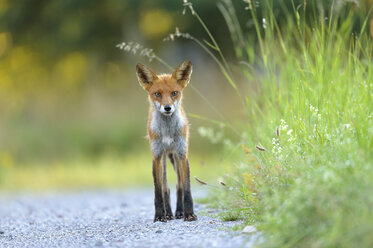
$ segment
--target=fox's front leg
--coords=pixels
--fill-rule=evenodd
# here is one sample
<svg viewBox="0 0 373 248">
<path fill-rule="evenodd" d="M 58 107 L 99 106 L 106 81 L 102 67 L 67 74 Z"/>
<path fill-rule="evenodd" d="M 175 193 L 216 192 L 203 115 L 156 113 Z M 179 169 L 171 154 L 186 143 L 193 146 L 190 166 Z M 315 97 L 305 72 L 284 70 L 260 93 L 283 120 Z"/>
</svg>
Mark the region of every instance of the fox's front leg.
<svg viewBox="0 0 373 248">
<path fill-rule="evenodd" d="M 197 216 L 194 214 L 193 201 L 191 192 L 190 179 L 190 173 L 189 162 L 187 158 L 180 160 L 180 162 L 181 178 L 181 182 L 183 189 L 183 198 L 184 216 L 184 220 L 187 221 L 192 221 L 197 220 Z"/>
<path fill-rule="evenodd" d="M 175 216 L 176 219 L 180 219 L 184 217 L 184 204 L 183 186 L 182 179 L 183 177 L 182 172 L 180 166 L 178 166 L 176 170 L 177 170 L 177 176 L 178 180 L 177 187 L 177 203 L 176 207 Z"/>
<path fill-rule="evenodd" d="M 154 222 L 159 221 L 165 222 L 167 221 L 166 216 L 164 205 L 164 201 L 162 189 L 163 173 L 163 166 L 161 163 L 161 156 L 157 157 L 155 157 L 153 161 L 153 177 L 154 183 L 155 197 L 154 201 L 155 209 L 155 213 Z"/>
<path fill-rule="evenodd" d="M 173 214 L 172 213 L 170 197 L 170 190 L 167 183 L 167 172 L 166 155 L 163 155 L 163 195 L 165 209 L 166 215 L 167 220 L 173 220 L 174 218 Z"/>
<path fill-rule="evenodd" d="M 172 164 L 177 175 L 177 189 L 176 187 L 177 193 L 177 203 L 176 207 L 175 216 L 176 219 L 180 219 L 184 217 L 184 213 L 183 194 L 183 187 L 182 180 L 183 176 L 181 168 L 179 165 L 180 163 L 179 159 L 173 154 L 169 154 L 169 158 Z"/>
</svg>

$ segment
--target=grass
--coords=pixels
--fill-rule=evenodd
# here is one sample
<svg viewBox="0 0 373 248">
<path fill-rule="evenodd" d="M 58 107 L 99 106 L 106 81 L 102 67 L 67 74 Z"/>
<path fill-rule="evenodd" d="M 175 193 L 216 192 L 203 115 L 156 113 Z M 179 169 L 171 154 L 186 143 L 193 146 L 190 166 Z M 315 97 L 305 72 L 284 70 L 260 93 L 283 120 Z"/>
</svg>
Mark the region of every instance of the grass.
<svg viewBox="0 0 373 248">
<path fill-rule="evenodd" d="M 373 247 L 373 241 L 373 169 L 373 86 L 372 39 L 369 32 L 369 7 L 353 8 L 347 2 L 337 6 L 334 1 L 326 1 L 324 7 L 306 0 L 297 5 L 292 1 L 290 7 L 275 1 L 262 1 L 257 8 L 247 1 L 255 36 L 247 38 L 238 21 L 230 1 L 219 1 L 219 6 L 230 30 L 237 59 L 241 62 L 234 69 L 246 80 L 232 82 L 231 64 L 227 63 L 210 30 L 206 31 L 212 42 L 207 45 L 199 41 L 203 49 L 209 49 L 209 53 L 222 69 L 222 73 L 235 90 L 250 82 L 250 90 L 240 93 L 245 103 L 243 110 L 249 119 L 242 130 L 247 133 L 243 148 L 248 160 L 236 165 L 230 172 L 230 179 L 227 183 L 228 190 L 220 191 L 212 197 L 211 201 L 221 201 L 217 204 L 229 210 L 223 218 L 228 220 L 237 218 L 237 213 L 244 215 L 248 223 L 254 223 L 263 234 L 260 246 L 265 247 Z M 187 5 L 203 27 L 208 29 L 191 4 Z M 285 18 L 277 18 L 274 8 L 286 13 Z"/>
<path fill-rule="evenodd" d="M 30 190 L 35 191 L 76 189 L 105 188 L 142 187 L 152 187 L 153 177 L 152 179 L 151 164 L 152 159 L 150 153 L 133 153 L 123 157 L 111 154 L 104 155 L 95 159 L 84 157 L 49 163 L 15 164 L 1 165 L 0 184 L 1 191 L 9 191 Z M 192 155 L 190 158 L 191 168 L 191 176 L 202 177 L 207 181 L 212 183 L 223 174 L 225 165 L 226 167 L 229 161 L 222 162 L 220 159 L 211 157 L 207 158 L 196 157 Z M 168 180 L 171 188 L 176 182 L 176 176 L 170 163 L 168 161 Z"/>
<path fill-rule="evenodd" d="M 233 210 L 229 211 L 223 212 L 218 215 L 222 221 L 234 221 L 242 219 L 242 213 L 239 211 L 231 211 Z"/>
</svg>

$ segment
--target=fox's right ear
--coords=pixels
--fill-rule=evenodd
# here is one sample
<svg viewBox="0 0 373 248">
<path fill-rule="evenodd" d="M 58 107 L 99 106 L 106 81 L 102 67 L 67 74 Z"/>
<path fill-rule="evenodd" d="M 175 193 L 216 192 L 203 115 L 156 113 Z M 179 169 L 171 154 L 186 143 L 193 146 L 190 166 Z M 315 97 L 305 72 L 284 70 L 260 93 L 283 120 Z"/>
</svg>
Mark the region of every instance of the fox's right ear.
<svg viewBox="0 0 373 248">
<path fill-rule="evenodd" d="M 136 67 L 137 77 L 140 85 L 141 85 L 147 92 L 153 84 L 153 83 L 157 78 L 156 74 L 149 68 L 146 66 L 142 64 L 137 64 Z"/>
<path fill-rule="evenodd" d="M 177 82 L 183 87 L 181 88 L 185 88 L 188 83 L 189 83 L 190 77 L 192 73 L 192 65 L 190 61 L 184 61 L 183 63 L 178 66 L 175 70 L 172 75 L 173 78 L 177 80 Z"/>
</svg>

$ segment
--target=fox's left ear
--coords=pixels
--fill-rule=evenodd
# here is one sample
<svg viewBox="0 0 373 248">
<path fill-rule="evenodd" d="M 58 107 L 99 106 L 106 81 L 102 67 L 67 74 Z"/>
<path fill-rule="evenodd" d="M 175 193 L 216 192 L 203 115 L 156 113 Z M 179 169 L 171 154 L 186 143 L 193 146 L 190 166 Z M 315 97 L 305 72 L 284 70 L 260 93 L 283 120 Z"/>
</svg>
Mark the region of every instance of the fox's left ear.
<svg viewBox="0 0 373 248">
<path fill-rule="evenodd" d="M 138 80 L 140 85 L 147 91 L 150 89 L 154 82 L 158 77 L 156 75 L 151 69 L 146 66 L 142 64 L 137 64 L 136 67 L 136 71 Z"/>
<path fill-rule="evenodd" d="M 186 87 L 189 82 L 191 74 L 192 74 L 192 65 L 190 61 L 185 61 L 176 68 L 172 75 L 172 77 L 176 79 L 178 83 L 182 86 L 182 88 Z"/>
</svg>

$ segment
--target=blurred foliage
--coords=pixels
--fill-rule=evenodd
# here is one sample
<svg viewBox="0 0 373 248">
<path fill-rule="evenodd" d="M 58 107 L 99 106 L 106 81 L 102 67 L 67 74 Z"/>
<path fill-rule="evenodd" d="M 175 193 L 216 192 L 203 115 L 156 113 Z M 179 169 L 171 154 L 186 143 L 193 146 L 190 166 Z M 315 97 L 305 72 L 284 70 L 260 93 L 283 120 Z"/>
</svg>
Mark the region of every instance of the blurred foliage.
<svg viewBox="0 0 373 248">
<path fill-rule="evenodd" d="M 21 164 L 34 164 L 27 161 L 49 161 L 55 159 L 63 160 L 76 156 L 98 157 L 109 152 L 125 154 L 147 150 L 149 146 L 144 138 L 147 106 L 145 93 L 138 87 L 134 73 L 134 66 L 139 59 L 122 53 L 114 46 L 123 41 L 136 41 L 153 49 L 171 64 L 176 64 L 185 59 L 191 59 L 195 64 L 194 81 L 203 83 L 195 85 L 222 112 L 234 112 L 231 103 L 235 101 L 235 95 L 227 93 L 219 84 L 223 80 L 221 75 L 197 46 L 193 46 L 189 40 L 179 40 L 175 42 L 163 42 L 163 38 L 177 27 L 182 31 L 207 39 L 207 35 L 196 19 L 189 15 L 183 15 L 183 2 L 170 0 L 139 1 L 135 0 L 120 1 L 114 0 L 101 1 L 97 0 L 66 1 L 26 0 L 15 1 L 0 0 L 0 162 L 5 167 Z M 195 1 L 195 5 L 220 44 L 227 58 L 237 57 L 237 47 L 232 45 L 233 39 L 227 39 L 229 30 L 223 18 L 215 18 L 221 15 L 216 0 Z M 212 154 L 221 151 L 226 145 L 230 137 L 213 144 L 197 134 L 198 126 L 202 124 L 208 126 L 204 121 L 192 120 L 192 132 L 191 151 L 201 154 Z M 243 1 L 234 1 L 236 15 L 245 31 L 245 36 L 254 38 L 256 34 L 253 20 L 245 8 L 248 4 Z M 210 114 L 209 106 L 196 94 L 186 92 L 185 102 L 188 107 L 188 113 L 194 112 L 199 115 Z M 277 19 L 285 21 L 288 14 L 285 7 L 292 7 L 292 1 L 275 1 L 273 7 Z M 366 1 L 357 11 L 368 10 Z M 297 0 L 293 2 L 295 9 L 304 0 Z M 305 15 L 312 21 L 313 15 Z M 256 57 L 255 53 L 247 56 Z M 158 70 L 160 65 L 154 65 Z M 227 154 L 221 153 L 222 158 Z M 331 1 L 319 1 L 325 3 Z"/>
<path fill-rule="evenodd" d="M 126 154 L 149 146 L 144 138 L 147 107 L 145 95 L 137 85 L 133 67 L 137 62 L 134 57 L 125 56 L 114 46 L 124 39 L 138 41 L 154 49 L 165 50 L 162 54 L 178 63 L 185 58 L 184 46 L 187 42 L 180 42 L 181 46 L 163 43 L 163 38 L 177 26 L 188 31 L 194 30 L 193 26 L 194 20 L 182 14 L 182 2 L 162 0 L 154 1 L 76 1 L 18 1 L 0 0 L 0 152 L 8 154 L 16 163 L 31 160 L 41 161 L 57 158 L 62 159 L 75 155 L 98 156 L 110 151 Z M 200 5 L 206 14 L 218 13 L 218 8 L 210 9 L 216 1 L 206 1 Z M 208 142 L 198 138 L 194 149 L 201 152 Z M 211 21 L 212 26 L 218 26 L 219 22 Z M 175 47 L 168 51 L 169 46 Z"/>
<path fill-rule="evenodd" d="M 152 178 L 151 167 L 149 164 L 152 158 L 149 152 L 133 153 L 122 156 L 117 154 L 109 153 L 99 157 L 92 158 L 85 156 L 61 161 L 57 160 L 49 162 L 47 166 L 38 162 L 26 163 L 21 166 L 13 166 L 10 154 L 0 154 L 0 189 L 3 190 L 21 191 L 26 189 L 40 191 L 46 190 L 71 189 L 89 189 L 113 187 L 150 187 L 152 184 Z M 217 177 L 223 173 L 225 167 L 229 165 L 228 161 L 222 162 L 217 156 L 213 157 L 211 156 L 206 160 L 202 157 L 192 155 L 189 160 L 192 165 L 192 175 L 202 175 L 205 180 L 212 182 L 216 182 Z M 176 173 L 172 172 L 172 165 L 168 162 L 168 181 L 171 185 L 176 183 Z M 211 166 L 214 166 L 214 170 L 211 170 Z M 196 183 L 193 179 L 192 184 Z"/>
</svg>

